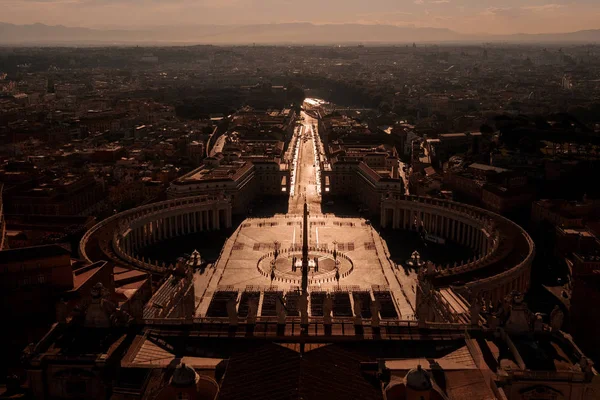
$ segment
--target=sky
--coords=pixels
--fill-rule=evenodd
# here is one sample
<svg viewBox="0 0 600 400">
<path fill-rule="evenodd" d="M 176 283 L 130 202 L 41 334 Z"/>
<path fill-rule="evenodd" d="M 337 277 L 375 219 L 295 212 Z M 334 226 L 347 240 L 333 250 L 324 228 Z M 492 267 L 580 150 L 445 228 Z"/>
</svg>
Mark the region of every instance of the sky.
<svg viewBox="0 0 600 400">
<path fill-rule="evenodd" d="M 288 22 L 385 24 L 404 26 L 448 28 L 461 33 L 488 33 L 497 34 L 520 33 L 545 33 L 568 32 L 587 29 L 600 29 L 600 0 L 0 0 L 0 21 L 17 24 L 43 23 L 50 25 L 60 25 L 99 28 L 118 28 L 135 29 L 162 25 L 283 23 Z"/>
</svg>

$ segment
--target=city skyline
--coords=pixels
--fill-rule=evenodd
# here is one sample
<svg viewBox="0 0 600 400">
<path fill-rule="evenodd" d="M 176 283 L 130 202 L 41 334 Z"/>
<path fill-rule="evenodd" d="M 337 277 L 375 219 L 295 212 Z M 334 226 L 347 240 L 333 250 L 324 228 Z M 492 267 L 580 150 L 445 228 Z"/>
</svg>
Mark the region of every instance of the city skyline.
<svg viewBox="0 0 600 400">
<path fill-rule="evenodd" d="M 312 0 L 302 3 L 265 1 L 257 2 L 245 0 L 211 1 L 198 2 L 189 0 L 178 0 L 142 2 L 135 0 L 120 2 L 108 0 L 0 0 L 0 6 L 3 10 L 2 22 L 20 24 L 37 23 L 101 29 L 138 29 L 169 25 L 238 25 L 307 22 L 317 24 L 356 24 L 443 28 L 466 34 L 558 33 L 600 28 L 600 4 L 589 0 L 568 1 L 564 0 L 492 1 L 475 2 L 470 0 L 403 0 L 399 2 L 380 0 L 367 3 L 355 1 L 341 3 L 336 0 L 324 4 Z"/>
</svg>

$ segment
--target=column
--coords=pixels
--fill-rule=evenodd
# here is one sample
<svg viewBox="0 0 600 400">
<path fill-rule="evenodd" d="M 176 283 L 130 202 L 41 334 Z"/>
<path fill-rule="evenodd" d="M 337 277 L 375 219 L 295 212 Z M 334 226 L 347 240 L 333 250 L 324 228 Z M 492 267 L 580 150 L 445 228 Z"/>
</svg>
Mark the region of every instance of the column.
<svg viewBox="0 0 600 400">
<path fill-rule="evenodd" d="M 218 210 L 214 209 L 213 210 L 213 225 L 215 230 L 218 230 L 219 228 L 219 219 Z"/>
</svg>

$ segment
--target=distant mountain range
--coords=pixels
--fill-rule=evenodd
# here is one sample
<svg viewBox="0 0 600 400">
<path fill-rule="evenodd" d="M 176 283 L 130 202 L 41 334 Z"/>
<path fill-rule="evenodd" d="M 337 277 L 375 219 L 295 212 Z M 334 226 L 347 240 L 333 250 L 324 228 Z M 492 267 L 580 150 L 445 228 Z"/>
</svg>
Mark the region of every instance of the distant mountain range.
<svg viewBox="0 0 600 400">
<path fill-rule="evenodd" d="M 309 23 L 297 23 L 242 25 L 220 25 L 168 26 L 135 30 L 113 29 L 95 29 L 59 26 L 50 26 L 42 24 L 18 25 L 0 22 L 0 44 L 17 44 L 24 45 L 35 44 L 44 45 L 63 44 L 67 45 L 82 44 L 247 44 L 347 44 L 351 43 L 380 44 L 463 42 L 499 42 L 532 43 L 568 42 L 589 43 L 600 42 L 600 29 L 557 34 L 472 35 L 461 34 L 448 29 L 430 28 L 401 27 L 389 25 L 335 24 L 316 25 Z"/>
</svg>

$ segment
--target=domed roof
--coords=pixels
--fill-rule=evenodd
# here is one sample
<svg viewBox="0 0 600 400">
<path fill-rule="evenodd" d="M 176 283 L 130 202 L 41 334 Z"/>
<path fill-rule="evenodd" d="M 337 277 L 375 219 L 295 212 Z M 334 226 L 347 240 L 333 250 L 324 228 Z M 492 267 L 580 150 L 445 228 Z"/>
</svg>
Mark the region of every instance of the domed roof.
<svg viewBox="0 0 600 400">
<path fill-rule="evenodd" d="M 412 369 L 406 374 L 405 378 L 406 386 L 414 390 L 421 391 L 426 391 L 432 389 L 430 374 L 421 367 L 419 364 L 416 369 Z"/>
<path fill-rule="evenodd" d="M 175 370 L 171 378 L 171 384 L 173 385 L 182 387 L 195 385 L 198 381 L 199 377 L 193 368 L 188 366 L 184 363 L 181 363 Z"/>
</svg>

